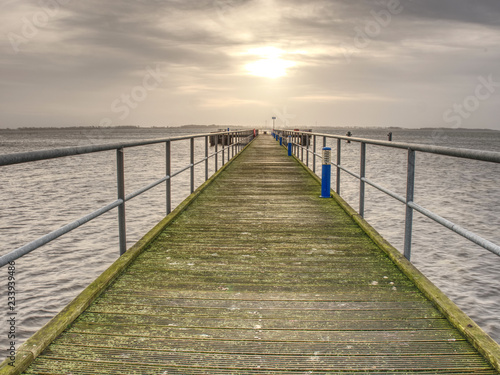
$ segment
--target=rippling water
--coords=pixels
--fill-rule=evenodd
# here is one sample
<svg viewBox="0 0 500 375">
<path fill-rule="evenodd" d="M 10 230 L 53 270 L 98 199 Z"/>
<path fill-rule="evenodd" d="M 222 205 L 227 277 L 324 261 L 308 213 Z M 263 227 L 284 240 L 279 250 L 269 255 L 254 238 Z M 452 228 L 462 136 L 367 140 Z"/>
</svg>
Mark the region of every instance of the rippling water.
<svg viewBox="0 0 500 375">
<path fill-rule="evenodd" d="M 90 212 L 116 199 L 115 153 L 110 151 L 88 155 L 43 161 L 1 168 L 0 233 L 1 255 Z M 117 214 L 114 210 L 16 261 L 17 281 L 18 345 L 42 326 L 113 262 L 118 257 Z M 499 289 L 500 259 L 420 215 L 415 213 L 412 260 L 420 269 L 493 337 L 500 342 L 500 306 Z M 497 229 L 500 222 L 499 208 L 500 165 L 417 153 L 416 202 L 496 243 L 500 243 L 500 234 Z M 160 138 L 188 134 L 180 129 L 75 130 L 0 131 L 0 153 L 151 138 Z M 448 146 L 500 151 L 500 132 L 471 132 L 458 130 L 441 133 L 424 130 L 394 130 L 394 141 L 436 144 Z M 404 196 L 406 180 L 406 151 L 375 146 L 367 146 L 367 177 L 372 180 Z M 401 250 L 403 242 L 404 205 L 367 186 L 366 218 L 383 236 Z M 164 184 L 127 203 L 127 241 L 129 247 L 164 217 L 166 208 Z M 164 176 L 165 154 L 164 144 L 126 149 L 126 194 Z M 342 195 L 353 207 L 358 208 L 358 182 L 343 172 L 341 182 Z M 189 174 L 185 172 L 173 181 L 173 205 L 180 203 L 189 193 Z M 188 141 L 174 143 L 172 168 L 175 172 L 185 166 L 189 157 Z M 359 171 L 359 145 L 343 143 L 342 165 Z M 350 129 L 355 136 L 380 139 L 386 139 L 387 130 Z M 196 168 L 196 186 L 204 180 L 204 165 Z M 204 140 L 197 142 L 197 160 L 204 156 Z M 7 341 L 6 326 L 0 325 L 0 342 Z M 345 134 L 346 129 L 317 129 L 317 131 Z M 211 174 L 215 166 L 212 159 L 209 165 Z M 7 298 L 3 297 L 0 304 L 7 306 Z M 194 134 L 207 130 L 193 129 Z"/>
</svg>

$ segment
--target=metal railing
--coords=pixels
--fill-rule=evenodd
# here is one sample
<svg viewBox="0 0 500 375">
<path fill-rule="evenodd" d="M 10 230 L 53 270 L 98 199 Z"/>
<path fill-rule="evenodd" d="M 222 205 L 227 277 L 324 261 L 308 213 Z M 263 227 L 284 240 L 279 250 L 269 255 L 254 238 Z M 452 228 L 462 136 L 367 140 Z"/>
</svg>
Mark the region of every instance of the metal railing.
<svg viewBox="0 0 500 375">
<path fill-rule="evenodd" d="M 12 251 L 0 257 L 0 268 L 21 257 L 117 207 L 118 209 L 119 243 L 120 255 L 126 252 L 126 216 L 125 203 L 130 200 L 165 182 L 166 186 L 166 215 L 170 213 L 172 209 L 171 200 L 172 196 L 171 183 L 172 178 L 188 170 L 190 171 L 190 194 L 195 191 L 195 166 L 205 163 L 205 182 L 209 177 L 209 159 L 215 158 L 214 173 L 218 170 L 219 154 L 223 165 L 240 152 L 246 144 L 253 140 L 255 134 L 254 130 L 246 131 L 228 131 L 215 133 L 191 135 L 178 137 L 109 144 L 62 148 L 0 155 L 0 167 L 10 165 L 100 152 L 116 150 L 117 180 L 117 199 L 110 203 L 68 224 Z M 134 147 L 151 145 L 165 143 L 166 151 L 166 172 L 165 176 L 130 194 L 125 195 L 125 178 L 124 159 L 125 149 Z M 189 164 L 172 174 L 171 165 L 172 157 L 171 153 L 172 143 L 184 140 L 189 140 L 190 159 Z M 199 138 L 204 138 L 205 155 L 201 160 L 195 161 L 195 140 Z M 218 145 L 218 139 L 215 140 L 215 152 L 209 154 L 209 137 L 222 137 L 222 149 Z"/>
<path fill-rule="evenodd" d="M 318 138 L 322 139 L 322 147 L 326 147 L 328 139 L 337 139 L 336 154 L 336 162 L 329 163 L 336 168 L 336 193 L 340 196 L 341 171 L 345 172 L 359 180 L 359 215 L 364 218 L 365 204 L 365 189 L 367 184 L 406 205 L 404 240 L 404 256 L 410 261 L 413 220 L 413 210 L 420 213 L 474 243 L 495 254 L 500 256 L 500 246 L 491 242 L 472 232 L 446 219 L 414 202 L 415 178 L 415 168 L 416 152 L 428 153 L 488 162 L 500 163 L 500 152 L 453 148 L 439 146 L 383 141 L 318 133 L 280 130 L 275 130 L 274 134 L 282 138 L 283 145 L 288 146 L 289 141 L 292 145 L 292 153 L 309 168 L 309 156 L 312 155 L 312 171 L 316 174 L 316 157 L 322 158 L 322 154 L 317 153 Z M 366 144 L 407 150 L 407 169 L 406 196 L 404 197 L 366 178 Z M 342 154 L 342 141 L 360 143 L 360 159 L 359 174 L 341 166 Z M 306 156 L 304 162 L 304 152 Z"/>
</svg>

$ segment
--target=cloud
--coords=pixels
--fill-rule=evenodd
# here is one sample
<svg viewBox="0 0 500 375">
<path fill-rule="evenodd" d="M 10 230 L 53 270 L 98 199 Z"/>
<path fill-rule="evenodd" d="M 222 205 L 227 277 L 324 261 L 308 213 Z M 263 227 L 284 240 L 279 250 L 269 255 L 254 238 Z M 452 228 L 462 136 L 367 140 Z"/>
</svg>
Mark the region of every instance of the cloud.
<svg viewBox="0 0 500 375">
<path fill-rule="evenodd" d="M 500 2 L 491 0 L 439 0 L 400 0 L 397 12 L 387 13 L 397 0 L 360 1 L 334 0 L 312 0 L 307 2 L 296 0 L 157 0 L 97 1 L 51 0 L 39 1 L 18 0 L 2 3 L 0 33 L 4 38 L 0 47 L 0 100 L 1 126 L 36 126 L 38 122 L 45 124 L 71 124 L 94 123 L 110 113 L 110 104 L 117 97 L 137 85 L 148 66 L 162 65 L 166 76 L 160 87 L 148 96 L 147 103 L 135 109 L 130 119 L 141 123 L 156 122 L 168 116 L 174 124 L 220 122 L 240 116 L 242 122 L 261 121 L 263 103 L 269 103 L 269 112 L 288 104 L 291 112 L 312 111 L 325 123 L 349 121 L 350 102 L 370 106 L 377 102 L 382 108 L 376 118 L 380 125 L 407 122 L 409 126 L 442 125 L 442 112 L 471 91 L 479 75 L 500 77 L 498 66 L 500 55 Z M 247 51 L 263 47 L 280 49 L 287 60 L 294 63 L 287 76 L 272 80 L 260 77 L 250 77 L 244 67 L 256 59 Z M 467 126 L 496 126 L 498 96 L 494 95 L 480 110 L 468 119 Z M 48 17 L 15 53 L 7 36 L 11 32 L 23 37 L 23 28 L 29 28 L 44 11 Z M 399 111 L 391 111 L 400 102 L 410 112 L 417 103 L 426 103 L 427 111 L 407 120 Z M 360 123 L 372 124 L 374 119 L 368 112 L 353 111 L 350 115 Z M 57 12 L 47 7 L 57 1 Z M 332 112 L 331 102 L 340 110 Z"/>
</svg>

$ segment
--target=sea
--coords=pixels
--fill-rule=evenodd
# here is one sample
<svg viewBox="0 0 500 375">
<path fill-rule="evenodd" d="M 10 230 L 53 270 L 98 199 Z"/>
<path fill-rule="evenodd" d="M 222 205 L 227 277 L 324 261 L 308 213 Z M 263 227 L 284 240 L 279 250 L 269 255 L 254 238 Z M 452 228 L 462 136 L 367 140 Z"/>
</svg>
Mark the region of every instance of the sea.
<svg viewBox="0 0 500 375">
<path fill-rule="evenodd" d="M 116 200 L 116 156 L 114 150 L 97 153 L 0 167 L 0 254 L 4 254 Z M 117 211 L 113 210 L 23 257 L 15 262 L 15 343 L 17 347 L 44 325 L 119 257 Z M 414 213 L 412 248 L 412 262 L 421 271 L 494 339 L 500 343 L 500 258 L 418 213 Z M 495 243 L 500 245 L 500 164 L 416 152 L 415 202 Z M 86 145 L 115 143 L 207 133 L 217 128 L 191 126 L 176 128 L 149 128 L 129 127 L 107 128 L 46 128 L 0 129 L 0 154 Z M 345 135 L 349 130 L 354 137 L 387 140 L 390 131 L 394 141 L 500 152 L 500 132 L 490 130 L 329 127 L 312 129 L 318 133 Z M 366 186 L 365 219 L 399 250 L 403 250 L 405 205 L 374 188 Z M 402 196 L 406 194 L 407 151 L 367 144 L 366 175 L 368 179 Z M 165 143 L 155 145 L 126 148 L 125 153 L 125 175 L 126 195 L 165 176 Z M 165 185 L 163 184 L 126 203 L 127 227 L 127 247 L 131 246 L 166 215 Z M 0 352 L 7 356 L 9 326 L 5 323 L 13 315 L 9 312 L 7 283 L 9 275 L 8 267 L 0 268 L 0 310 L 5 324 L 0 325 Z M 342 171 L 340 195 L 355 209 L 359 207 L 359 181 Z M 359 174 L 360 148 L 359 143 L 342 141 L 342 165 Z M 189 164 L 189 140 L 172 142 L 172 172 L 180 170 Z M 172 206 L 176 206 L 190 194 L 189 172 L 185 171 L 172 180 Z M 205 155 L 204 138 L 195 141 L 195 160 L 201 160 Z M 202 163 L 195 168 L 195 186 L 205 181 L 205 167 Z M 337 143 L 327 138 L 327 145 L 332 147 L 335 161 Z M 216 170 L 213 157 L 209 163 L 209 174 Z M 316 157 L 316 172 L 320 173 L 320 160 Z M 332 187 L 336 187 L 336 173 L 332 174 Z M 318 153 L 323 140 L 318 136 Z M 308 163 L 312 168 L 313 158 L 311 154 Z M 221 154 L 218 159 L 218 167 L 222 164 Z"/>
</svg>

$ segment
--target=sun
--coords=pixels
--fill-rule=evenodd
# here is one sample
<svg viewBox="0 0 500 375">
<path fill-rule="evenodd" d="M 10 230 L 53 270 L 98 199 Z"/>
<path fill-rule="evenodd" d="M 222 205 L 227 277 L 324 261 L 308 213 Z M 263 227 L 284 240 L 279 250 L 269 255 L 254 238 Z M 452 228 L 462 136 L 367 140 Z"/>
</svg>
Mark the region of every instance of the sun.
<svg viewBox="0 0 500 375">
<path fill-rule="evenodd" d="M 249 50 L 247 54 L 260 56 L 261 59 L 249 63 L 245 65 L 245 69 L 252 75 L 274 79 L 287 75 L 287 69 L 297 65 L 293 61 L 282 59 L 281 55 L 285 52 L 273 47 L 264 47 Z"/>
<path fill-rule="evenodd" d="M 270 78 L 278 78 L 287 75 L 287 69 L 296 65 L 292 62 L 278 58 L 266 58 L 268 59 L 263 59 L 247 64 L 245 67 L 250 74 L 252 75 Z"/>
</svg>

